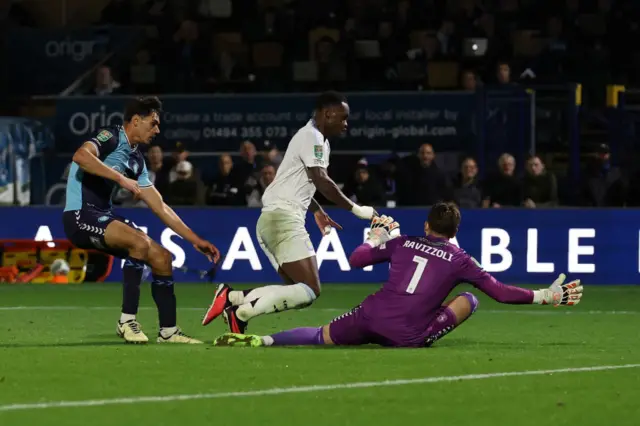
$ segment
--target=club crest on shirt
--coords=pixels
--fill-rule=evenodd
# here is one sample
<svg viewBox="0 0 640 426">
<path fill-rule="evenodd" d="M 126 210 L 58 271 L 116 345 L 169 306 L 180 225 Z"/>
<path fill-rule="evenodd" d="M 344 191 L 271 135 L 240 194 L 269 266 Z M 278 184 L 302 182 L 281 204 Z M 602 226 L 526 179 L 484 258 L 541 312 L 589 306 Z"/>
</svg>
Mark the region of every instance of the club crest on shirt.
<svg viewBox="0 0 640 426">
<path fill-rule="evenodd" d="M 134 163 L 132 168 L 133 170 L 134 175 L 138 173 L 139 166 L 138 163 Z"/>
<path fill-rule="evenodd" d="M 104 143 L 105 142 L 106 142 L 113 137 L 112 133 L 106 130 L 102 130 L 96 137 L 97 140 Z"/>
<path fill-rule="evenodd" d="M 323 159 L 324 152 L 323 147 L 318 145 L 314 145 L 314 154 L 315 158 L 319 160 Z"/>
</svg>

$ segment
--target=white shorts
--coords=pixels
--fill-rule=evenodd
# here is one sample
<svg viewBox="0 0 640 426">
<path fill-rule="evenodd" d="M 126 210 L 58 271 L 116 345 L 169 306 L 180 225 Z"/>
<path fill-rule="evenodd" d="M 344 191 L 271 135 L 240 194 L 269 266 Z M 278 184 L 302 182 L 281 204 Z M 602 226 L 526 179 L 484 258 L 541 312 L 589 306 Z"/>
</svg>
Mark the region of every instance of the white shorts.
<svg viewBox="0 0 640 426">
<path fill-rule="evenodd" d="M 278 270 L 281 265 L 285 263 L 289 263 L 315 256 L 315 251 L 308 234 L 305 228 L 304 219 L 288 212 L 280 210 L 272 211 L 262 212 L 257 222 L 256 229 L 257 238 L 260 246 L 268 258 L 273 267 Z"/>
</svg>

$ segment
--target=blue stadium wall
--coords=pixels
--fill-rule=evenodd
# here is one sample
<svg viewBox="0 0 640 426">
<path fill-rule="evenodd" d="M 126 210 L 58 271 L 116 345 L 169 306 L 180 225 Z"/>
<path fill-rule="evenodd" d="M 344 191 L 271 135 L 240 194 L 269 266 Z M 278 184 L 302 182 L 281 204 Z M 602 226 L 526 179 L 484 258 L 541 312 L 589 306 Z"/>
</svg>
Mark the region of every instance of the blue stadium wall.
<svg viewBox="0 0 640 426">
<path fill-rule="evenodd" d="M 640 224 L 636 210 L 594 210 L 562 209 L 548 210 L 463 210 L 463 220 L 457 240 L 458 244 L 477 259 L 499 279 L 507 283 L 534 284 L 548 284 L 562 271 L 572 278 L 580 278 L 588 285 L 636 284 L 640 275 Z M 226 256 L 217 279 L 228 283 L 279 282 L 278 277 L 259 247 L 255 235 L 255 225 L 260 210 L 246 209 L 185 208 L 176 210 L 190 227 L 216 244 Z M 322 238 L 310 216 L 308 222 L 308 228 L 318 255 L 321 279 L 326 283 L 368 283 L 385 281 L 387 274 L 387 265 L 378 265 L 368 270 L 352 270 L 348 264 L 348 256 L 363 240 L 368 224 L 343 211 L 329 209 L 330 215 L 343 226 L 344 230 Z M 40 207 L 7 207 L 0 209 L 0 238 L 42 239 L 47 237 L 64 238 L 60 209 Z M 148 209 L 118 209 L 119 213 L 129 218 L 173 253 L 175 267 L 186 265 L 192 268 L 208 269 L 206 259 L 164 225 Z M 404 234 L 421 234 L 426 214 L 425 209 L 393 209 L 385 212 L 397 218 Z M 119 281 L 121 277 L 120 261 L 110 274 L 109 281 Z M 193 277 L 176 272 L 177 281 L 194 281 Z"/>
</svg>

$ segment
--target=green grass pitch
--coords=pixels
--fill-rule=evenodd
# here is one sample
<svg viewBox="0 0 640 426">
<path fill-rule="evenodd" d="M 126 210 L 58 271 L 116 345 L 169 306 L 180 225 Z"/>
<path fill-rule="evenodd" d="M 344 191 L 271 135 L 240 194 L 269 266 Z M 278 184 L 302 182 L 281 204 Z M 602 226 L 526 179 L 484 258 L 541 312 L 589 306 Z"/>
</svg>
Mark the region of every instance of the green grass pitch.
<svg viewBox="0 0 640 426">
<path fill-rule="evenodd" d="M 458 329 L 429 349 L 337 348 L 214 348 L 209 343 L 225 329 L 221 318 L 205 328 L 199 324 L 215 287 L 203 284 L 178 284 L 179 325 L 188 333 L 207 341 L 207 345 L 184 346 L 149 344 L 145 346 L 125 345 L 114 335 L 122 288 L 117 284 L 86 284 L 77 286 L 0 286 L 0 425 L 96 425 L 320 425 L 533 425 L 640 425 L 640 286 L 614 287 L 586 286 L 583 303 L 574 308 L 499 305 L 473 289 L 480 299 L 479 311 Z M 321 326 L 358 303 L 378 286 L 368 285 L 325 285 L 322 297 L 311 308 L 257 318 L 250 324 L 249 333 L 264 334 L 298 326 Z M 144 285 L 139 319 L 148 336 L 155 339 L 157 329 L 156 314 L 148 287 Z M 539 370 L 627 365 L 619 369 L 538 374 Z"/>
</svg>

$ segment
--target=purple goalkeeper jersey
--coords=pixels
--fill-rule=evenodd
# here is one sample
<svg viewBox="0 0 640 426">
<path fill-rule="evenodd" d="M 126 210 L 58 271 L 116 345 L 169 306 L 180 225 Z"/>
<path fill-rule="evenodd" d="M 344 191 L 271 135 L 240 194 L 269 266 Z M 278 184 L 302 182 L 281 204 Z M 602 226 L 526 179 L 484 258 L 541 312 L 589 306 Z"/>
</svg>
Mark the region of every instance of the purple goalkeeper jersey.
<svg viewBox="0 0 640 426">
<path fill-rule="evenodd" d="M 499 302 L 511 304 L 530 304 L 533 300 L 533 291 L 500 283 L 488 273 L 469 255 L 463 250 L 444 239 L 431 236 L 422 237 L 400 236 L 378 247 L 374 248 L 365 243 L 357 248 L 350 257 L 350 265 L 359 268 L 384 262 L 390 262 L 389 278 L 380 290 L 366 298 L 361 305 L 362 313 L 369 321 L 376 323 L 388 330 L 392 328 L 405 339 L 410 340 L 421 335 L 431 322 L 451 291 L 460 283 L 469 283 Z"/>
</svg>

